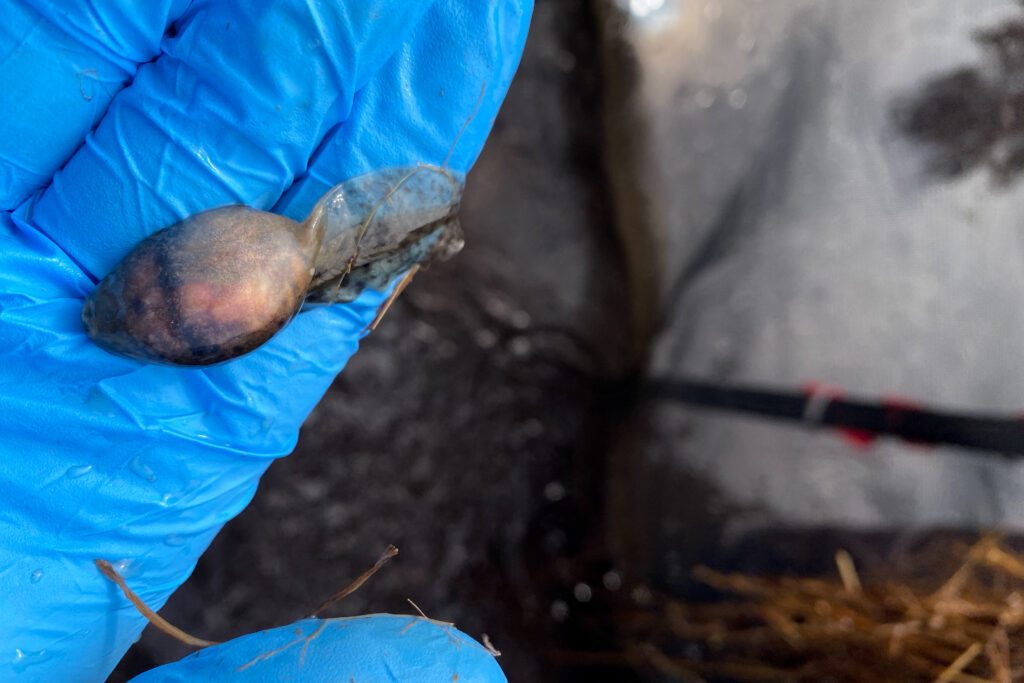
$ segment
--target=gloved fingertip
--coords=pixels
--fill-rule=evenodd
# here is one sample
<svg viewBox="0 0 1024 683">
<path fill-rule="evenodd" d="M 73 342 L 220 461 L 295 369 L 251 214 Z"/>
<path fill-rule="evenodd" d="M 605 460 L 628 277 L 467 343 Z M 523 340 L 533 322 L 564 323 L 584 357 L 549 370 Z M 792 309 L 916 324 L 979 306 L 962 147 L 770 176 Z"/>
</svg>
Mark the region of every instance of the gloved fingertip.
<svg viewBox="0 0 1024 683">
<path fill-rule="evenodd" d="M 495 659 L 495 651 L 480 644 L 451 625 L 418 616 L 376 614 L 356 617 L 331 619 L 305 619 L 286 626 L 250 634 L 197 652 L 179 661 L 159 667 L 133 678 L 131 683 L 175 683 L 189 681 L 214 681 L 261 682 L 271 680 L 294 680 L 307 682 L 348 681 L 389 681 L 393 683 L 421 683 L 425 681 L 457 681 L 461 683 L 504 683 L 506 679 Z"/>
</svg>

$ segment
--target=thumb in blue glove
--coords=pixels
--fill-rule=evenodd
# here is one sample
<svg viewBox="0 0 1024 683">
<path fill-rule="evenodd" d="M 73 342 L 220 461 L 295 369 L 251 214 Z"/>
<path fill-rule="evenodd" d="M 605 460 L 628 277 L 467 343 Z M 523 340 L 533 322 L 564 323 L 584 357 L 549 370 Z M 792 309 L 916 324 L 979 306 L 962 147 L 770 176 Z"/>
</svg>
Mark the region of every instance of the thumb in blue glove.
<svg viewBox="0 0 1024 683">
<path fill-rule="evenodd" d="M 260 683 L 271 680 L 299 680 L 307 682 L 364 681 L 407 681 L 411 683 L 486 683 L 506 681 L 494 658 L 494 652 L 477 643 L 451 625 L 422 617 L 379 614 L 351 618 L 303 620 L 287 626 L 251 634 L 202 650 L 177 662 L 159 667 L 133 678 L 131 683 L 191 683 L 199 681 L 223 681 Z"/>
<path fill-rule="evenodd" d="M 476 158 L 517 65 L 528 25 L 529 0 L 320 3 L 309 0 L 260 0 L 245 7 L 222 1 L 132 3 L 99 0 L 89 3 L 14 3 L 6 7 L 0 57 L 5 65 L 5 87 L 0 93 L 0 442 L 0 587 L 5 595 L 1 633 L 0 680 L 101 681 L 146 624 L 140 615 L 95 569 L 93 558 L 112 560 L 148 604 L 159 607 L 188 575 L 218 529 L 246 505 L 269 462 L 293 449 L 299 427 L 357 345 L 384 294 L 369 291 L 353 303 L 305 312 L 265 347 L 230 364 L 197 371 L 148 366 L 106 354 L 85 338 L 79 318 L 82 302 L 97 280 L 144 236 L 199 210 L 239 202 L 301 219 L 330 185 L 379 167 L 442 162 L 485 85 L 483 101 L 450 158 L 451 168 L 465 172 Z"/>
<path fill-rule="evenodd" d="M 329 619 L 307 618 L 290 625 L 243 636 L 226 643 L 214 643 L 197 638 L 166 622 L 139 599 L 109 563 L 97 560 L 96 564 L 155 626 L 191 646 L 208 649 L 136 677 L 132 681 L 263 681 L 271 679 L 313 681 L 373 680 L 410 681 L 459 681 L 504 682 L 505 678 L 493 659 L 500 654 L 484 636 L 485 648 L 454 628 L 453 624 L 430 619 L 420 612 L 420 617 L 380 614 L 351 618 Z M 390 545 L 376 564 L 345 589 L 320 605 L 314 613 L 323 611 L 355 590 L 399 551 Z"/>
</svg>

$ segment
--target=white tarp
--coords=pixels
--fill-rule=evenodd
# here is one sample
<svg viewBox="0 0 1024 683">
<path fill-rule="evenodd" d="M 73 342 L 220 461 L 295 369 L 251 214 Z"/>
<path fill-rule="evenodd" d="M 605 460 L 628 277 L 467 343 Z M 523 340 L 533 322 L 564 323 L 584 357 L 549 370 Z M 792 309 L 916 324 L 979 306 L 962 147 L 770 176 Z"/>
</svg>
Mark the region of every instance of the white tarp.
<svg viewBox="0 0 1024 683">
<path fill-rule="evenodd" d="M 949 410 L 1024 414 L 1024 174 L 1015 175 L 1015 148 L 1024 138 L 1024 5 L 1008 0 L 947 0 L 927 3 L 832 0 L 731 0 L 727 1 L 621 0 L 603 16 L 608 27 L 616 12 L 633 17 L 616 31 L 635 50 L 638 76 L 609 91 L 614 149 L 626 138 L 631 152 L 609 158 L 616 184 L 619 222 L 629 239 L 655 245 L 633 263 L 649 263 L 654 308 L 665 316 L 653 340 L 650 377 L 687 376 L 725 383 L 750 383 L 793 389 L 810 380 L 836 383 L 856 397 L 903 395 Z M 831 432 L 662 404 L 635 425 L 642 444 L 620 460 L 635 494 L 617 502 L 622 529 L 642 523 L 658 540 L 638 549 L 648 566 L 669 579 L 680 577 L 701 546 L 767 524 L 881 527 L 1024 525 L 1024 466 L 949 448 L 924 450 L 885 438 L 867 452 L 855 451 Z M 985 44 L 979 31 L 1007 32 Z"/>
</svg>

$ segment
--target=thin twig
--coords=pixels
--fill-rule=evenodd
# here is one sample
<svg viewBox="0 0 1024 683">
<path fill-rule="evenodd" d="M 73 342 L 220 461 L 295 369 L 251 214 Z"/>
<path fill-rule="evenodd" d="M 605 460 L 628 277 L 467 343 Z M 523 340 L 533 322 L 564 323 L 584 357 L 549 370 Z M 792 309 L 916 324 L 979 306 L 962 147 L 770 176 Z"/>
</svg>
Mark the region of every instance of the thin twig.
<svg viewBox="0 0 1024 683">
<path fill-rule="evenodd" d="M 311 612 L 308 616 L 310 618 L 315 617 L 324 610 L 332 606 L 352 593 L 359 588 L 382 567 L 392 558 L 398 554 L 398 549 L 393 545 L 389 545 L 373 566 L 364 572 L 345 588 L 327 599 Z"/>
<path fill-rule="evenodd" d="M 441 168 L 447 168 L 448 164 L 456 146 L 470 123 L 474 119 L 480 108 L 487 86 L 486 81 L 481 85 L 481 89 L 473 110 L 463 124 L 460 130 L 457 134 L 450 147 Z"/>
<path fill-rule="evenodd" d="M 489 636 L 487 633 L 483 633 L 481 637 L 481 641 L 484 647 L 492 656 L 497 657 L 501 656 L 501 651 L 495 647 L 491 641 Z"/>
<path fill-rule="evenodd" d="M 407 598 L 407 602 L 411 605 L 422 618 L 429 621 L 430 619 L 425 613 L 411 598 Z"/>
<path fill-rule="evenodd" d="M 368 331 L 375 331 L 377 327 L 394 302 L 398 297 L 410 283 L 420 268 L 420 264 L 414 264 L 398 282 L 392 292 L 379 308 L 374 319 L 368 326 Z"/>
<path fill-rule="evenodd" d="M 104 576 L 116 584 L 122 591 L 127 598 L 135 607 L 153 626 L 187 645 L 198 648 L 203 648 L 220 644 L 215 641 L 209 641 L 193 636 L 171 624 L 146 605 L 144 601 L 128 587 L 125 581 L 107 560 L 95 559 L 94 562 Z"/>
</svg>

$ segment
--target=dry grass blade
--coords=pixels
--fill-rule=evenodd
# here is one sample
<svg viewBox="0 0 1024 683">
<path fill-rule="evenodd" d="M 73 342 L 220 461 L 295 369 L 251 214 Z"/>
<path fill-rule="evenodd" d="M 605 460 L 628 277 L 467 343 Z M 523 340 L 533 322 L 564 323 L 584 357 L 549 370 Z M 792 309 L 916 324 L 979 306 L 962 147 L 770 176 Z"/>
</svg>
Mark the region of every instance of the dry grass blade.
<svg viewBox="0 0 1024 683">
<path fill-rule="evenodd" d="M 860 593 L 862 589 L 861 582 L 851 555 L 844 549 L 839 549 L 835 555 L 835 562 L 843 584 L 847 592 L 854 594 Z"/>
<path fill-rule="evenodd" d="M 835 553 L 835 578 L 774 577 L 724 573 L 705 567 L 694 568 L 693 577 L 722 593 L 736 598 L 689 604 L 666 596 L 647 608 L 632 605 L 621 613 L 622 642 L 635 643 L 645 654 L 646 666 L 672 678 L 739 681 L 821 681 L 895 683 L 1024 683 L 1024 559 L 995 536 L 985 535 L 967 548 L 955 542 L 933 544 L 902 562 L 900 571 L 886 566 L 862 576 L 848 551 Z"/>
<path fill-rule="evenodd" d="M 935 683 L 949 683 L 955 679 L 982 651 L 982 645 L 976 641 L 969 647 L 935 679 Z"/>
</svg>

